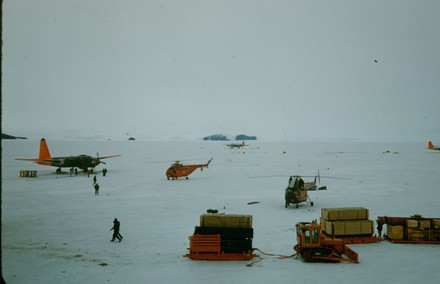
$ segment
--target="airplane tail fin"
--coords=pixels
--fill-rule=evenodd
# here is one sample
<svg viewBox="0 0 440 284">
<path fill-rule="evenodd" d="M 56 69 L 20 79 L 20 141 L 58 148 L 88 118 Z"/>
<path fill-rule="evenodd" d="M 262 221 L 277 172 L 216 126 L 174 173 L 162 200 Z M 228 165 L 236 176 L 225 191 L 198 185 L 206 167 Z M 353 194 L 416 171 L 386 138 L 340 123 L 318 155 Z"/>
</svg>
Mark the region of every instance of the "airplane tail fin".
<svg viewBox="0 0 440 284">
<path fill-rule="evenodd" d="M 52 165 L 47 163 L 43 161 L 46 160 L 51 160 L 52 158 L 49 151 L 47 144 L 44 138 L 42 138 L 40 142 L 39 158 L 16 158 L 15 160 L 27 161 L 31 161 L 34 162 L 38 164 L 47 165 Z"/>
<path fill-rule="evenodd" d="M 435 147 L 432 143 L 432 141 L 428 141 L 428 149 L 434 149 Z"/>
<path fill-rule="evenodd" d="M 50 160 L 51 158 L 51 156 L 45 139 L 43 137 L 40 142 L 39 158 L 37 159 L 42 160 Z"/>
</svg>

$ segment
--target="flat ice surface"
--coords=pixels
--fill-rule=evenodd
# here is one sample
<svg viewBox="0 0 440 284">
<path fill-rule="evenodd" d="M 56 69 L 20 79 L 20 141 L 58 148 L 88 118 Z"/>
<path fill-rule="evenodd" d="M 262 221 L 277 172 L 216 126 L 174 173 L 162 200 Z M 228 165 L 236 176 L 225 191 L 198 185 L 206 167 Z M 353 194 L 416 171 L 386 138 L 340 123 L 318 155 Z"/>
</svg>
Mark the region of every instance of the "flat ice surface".
<svg viewBox="0 0 440 284">
<path fill-rule="evenodd" d="M 95 197 L 91 177 L 55 174 L 55 169 L 13 159 L 38 157 L 39 140 L 2 140 L 2 275 L 7 283 L 293 283 L 437 283 L 439 278 L 440 246 L 381 243 L 350 245 L 359 255 L 360 263 L 306 263 L 300 258 L 279 259 L 256 252 L 261 258 L 241 262 L 195 261 L 184 257 L 189 245 L 188 238 L 199 223 L 199 216 L 209 209 L 218 209 L 220 213 L 252 215 L 254 232 L 253 247 L 272 254 L 291 256 L 296 240 L 294 227 L 297 222 L 320 218 L 321 208 L 344 207 L 364 207 L 370 209 L 370 219 L 375 220 L 377 216 L 407 216 L 418 214 L 428 217 L 440 217 L 440 152 L 428 151 L 425 144 L 407 143 L 347 143 L 249 142 L 250 146 L 242 149 L 229 149 L 221 142 L 61 141 L 47 140 L 52 156 L 77 155 L 82 154 L 106 156 L 120 153 L 122 157 L 104 160 L 107 164 L 98 166 L 96 170 L 108 169 L 107 177 L 97 173 L 100 195 Z M 316 175 L 319 169 L 322 185 L 327 185 L 327 191 L 309 192 L 314 206 L 304 203 L 297 208 L 284 208 L 284 190 L 290 175 Z M 166 180 L 165 171 L 173 161 L 179 160 L 183 163 L 204 163 L 214 157 L 208 169 L 195 171 L 187 180 Z M 110 243 L 112 222 L 116 216 L 121 222 L 122 242 Z M 19 170 L 37 170 L 38 178 L 19 178 Z M 324 177 L 336 177 L 348 179 L 333 179 Z"/>
</svg>

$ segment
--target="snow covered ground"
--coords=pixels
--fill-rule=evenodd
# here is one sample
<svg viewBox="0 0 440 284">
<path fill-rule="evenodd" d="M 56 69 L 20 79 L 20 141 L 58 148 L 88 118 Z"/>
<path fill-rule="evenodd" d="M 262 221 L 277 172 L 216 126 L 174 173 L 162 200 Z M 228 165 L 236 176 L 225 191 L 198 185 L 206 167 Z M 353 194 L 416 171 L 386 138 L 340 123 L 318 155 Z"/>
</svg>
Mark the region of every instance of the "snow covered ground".
<svg viewBox="0 0 440 284">
<path fill-rule="evenodd" d="M 101 156 L 122 153 L 122 157 L 106 160 L 107 164 L 98 166 L 99 171 L 105 166 L 109 171 L 105 178 L 99 172 L 100 195 L 95 197 L 92 185 L 92 177 L 57 175 L 54 168 L 13 160 L 18 157 L 31 158 L 38 155 L 39 140 L 2 140 L 2 275 L 7 283 L 293 283 L 437 283 L 439 278 L 440 246 L 392 244 L 386 241 L 375 244 L 350 245 L 359 255 L 360 264 L 347 263 L 327 264 L 303 262 L 301 258 L 282 259 L 257 253 L 261 258 L 240 262 L 196 261 L 183 257 L 189 245 L 188 238 L 199 223 L 199 216 L 211 208 L 230 214 L 253 214 L 254 237 L 252 246 L 267 253 L 291 256 L 296 242 L 294 228 L 297 222 L 319 219 L 321 208 L 344 207 L 367 207 L 370 211 L 370 219 L 374 220 L 378 215 L 405 216 L 420 214 L 426 217 L 440 217 L 440 152 L 427 151 L 425 143 L 310 143 L 288 142 L 251 142 L 249 147 L 240 150 L 227 148 L 222 142 L 64 141 L 46 139 L 53 156 L 88 154 Z M 289 175 L 315 175 L 319 169 L 321 176 L 341 177 L 349 179 L 321 179 L 321 185 L 326 185 L 328 190 L 309 193 L 315 205 L 303 204 L 298 208 L 284 208 L 284 192 Z M 171 162 L 178 159 L 186 163 L 203 163 L 214 157 L 209 169 L 194 172 L 188 180 L 167 181 L 165 172 Z M 112 222 L 116 216 L 121 222 L 122 242 L 110 242 Z M 38 178 L 19 178 L 19 170 L 38 170 Z M 285 177 L 261 177 L 285 174 Z"/>
</svg>

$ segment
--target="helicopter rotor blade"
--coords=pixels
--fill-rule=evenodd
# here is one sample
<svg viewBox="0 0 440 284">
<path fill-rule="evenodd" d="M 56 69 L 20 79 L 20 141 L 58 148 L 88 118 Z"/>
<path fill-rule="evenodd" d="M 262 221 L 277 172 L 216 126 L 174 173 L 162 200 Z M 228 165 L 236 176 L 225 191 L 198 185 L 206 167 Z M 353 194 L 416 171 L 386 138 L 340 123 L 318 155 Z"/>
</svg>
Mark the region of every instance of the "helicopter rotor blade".
<svg viewBox="0 0 440 284">
<path fill-rule="evenodd" d="M 200 160 L 200 158 L 196 158 L 198 159 L 185 159 L 171 160 L 155 161 L 146 161 L 143 163 L 148 164 L 152 164 L 169 163 L 174 163 L 178 162 L 187 161 Z"/>
<path fill-rule="evenodd" d="M 264 176 L 251 176 L 247 178 L 261 178 L 284 177 L 300 177 L 302 178 L 304 177 L 313 178 L 318 176 L 300 175 L 266 175 Z M 318 175 L 320 181 L 320 178 L 331 179 L 349 180 L 351 180 L 350 178 L 338 177 L 336 177 L 322 176 Z"/>
<path fill-rule="evenodd" d="M 289 175 L 269 175 L 265 176 L 251 176 L 247 178 L 264 178 L 279 177 L 289 177 Z"/>
</svg>

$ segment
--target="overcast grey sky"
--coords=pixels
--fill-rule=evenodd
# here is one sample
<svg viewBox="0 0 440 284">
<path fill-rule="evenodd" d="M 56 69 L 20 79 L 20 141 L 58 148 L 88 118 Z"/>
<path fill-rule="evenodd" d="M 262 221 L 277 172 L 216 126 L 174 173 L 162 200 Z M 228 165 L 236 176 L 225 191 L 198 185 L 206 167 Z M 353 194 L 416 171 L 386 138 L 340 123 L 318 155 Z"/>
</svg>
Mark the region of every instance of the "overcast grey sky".
<svg viewBox="0 0 440 284">
<path fill-rule="evenodd" d="M 173 138 L 196 139 L 216 133 L 254 135 L 263 140 L 281 139 L 314 140 L 354 139 L 364 141 L 411 141 L 440 140 L 440 1 L 408 0 L 286 1 L 225 0 L 175 1 L 96 0 L 62 1 L 5 0 L 3 4 L 3 26 L 2 131 L 8 134 L 41 137 L 79 137 L 124 138 L 128 134 L 139 139 L 168 139 Z"/>
</svg>

